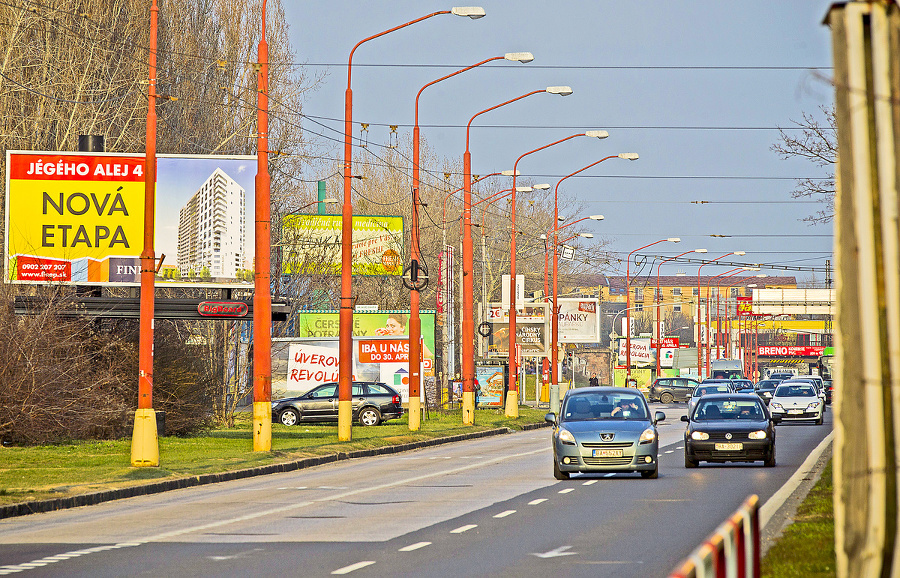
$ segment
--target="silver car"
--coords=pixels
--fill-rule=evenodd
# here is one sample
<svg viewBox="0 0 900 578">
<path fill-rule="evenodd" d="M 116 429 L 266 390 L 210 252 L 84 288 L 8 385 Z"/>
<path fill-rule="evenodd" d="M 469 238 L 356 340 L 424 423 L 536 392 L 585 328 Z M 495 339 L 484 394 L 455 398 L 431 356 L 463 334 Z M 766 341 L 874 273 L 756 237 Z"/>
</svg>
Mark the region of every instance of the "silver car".
<svg viewBox="0 0 900 578">
<path fill-rule="evenodd" d="M 785 421 L 795 420 L 799 421 L 808 420 L 822 426 L 825 403 L 816 390 L 816 386 L 811 383 L 800 381 L 788 380 L 780 384 L 775 391 L 769 406 L 772 416 L 779 416 Z"/>
<path fill-rule="evenodd" d="M 638 389 L 615 387 L 589 387 L 569 390 L 562 401 L 560 415 L 549 413 L 544 418 L 554 426 L 552 436 L 554 475 L 557 480 L 569 479 L 571 473 L 640 472 L 642 477 L 654 479 L 658 477 L 658 437 L 657 422 L 665 419 L 665 414 L 659 410 L 652 414 L 642 393 Z"/>
</svg>

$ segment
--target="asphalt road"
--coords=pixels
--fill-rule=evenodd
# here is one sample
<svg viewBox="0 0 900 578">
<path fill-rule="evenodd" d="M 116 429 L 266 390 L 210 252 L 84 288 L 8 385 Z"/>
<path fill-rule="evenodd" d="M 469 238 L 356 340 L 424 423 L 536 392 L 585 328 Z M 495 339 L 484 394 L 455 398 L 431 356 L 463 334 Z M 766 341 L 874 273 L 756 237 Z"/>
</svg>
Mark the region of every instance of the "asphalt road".
<svg viewBox="0 0 900 578">
<path fill-rule="evenodd" d="M 128 499 L 92 506 L 0 521 L 0 575 L 45 576 L 267 576 L 271 575 L 434 576 L 665 576 L 751 494 L 757 493 L 764 504 L 788 479 L 832 428 L 830 410 L 824 426 L 785 424 L 777 427 L 778 467 L 740 464 L 708 465 L 687 471 L 682 464 L 683 404 L 651 404 L 669 417 L 661 426 L 661 466 L 658 480 L 643 480 L 638 475 L 580 476 L 561 482 L 553 478 L 548 429 L 487 438 L 394 455 L 340 462 L 310 469 Z"/>
</svg>

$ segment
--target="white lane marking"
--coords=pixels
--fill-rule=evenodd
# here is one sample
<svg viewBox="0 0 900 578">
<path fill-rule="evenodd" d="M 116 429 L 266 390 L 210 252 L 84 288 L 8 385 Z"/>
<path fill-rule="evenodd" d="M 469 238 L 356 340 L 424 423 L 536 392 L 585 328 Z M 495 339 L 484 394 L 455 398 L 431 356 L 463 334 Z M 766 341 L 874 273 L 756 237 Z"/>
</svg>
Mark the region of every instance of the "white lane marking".
<svg viewBox="0 0 900 578">
<path fill-rule="evenodd" d="M 349 488 L 346 486 L 319 486 L 319 489 L 336 490 L 345 490 Z"/>
<path fill-rule="evenodd" d="M 368 566 L 377 563 L 374 561 L 364 561 L 354 564 L 350 565 L 331 572 L 332 575 L 343 575 Z"/>
<path fill-rule="evenodd" d="M 586 486 L 592 485 L 598 482 L 596 481 L 598 480 L 591 480 L 584 482 L 583 485 Z"/>
<path fill-rule="evenodd" d="M 561 490 L 557 493 L 562 494 L 569 493 L 574 491 L 574 488 L 567 488 L 562 490 Z"/>
<path fill-rule="evenodd" d="M 674 451 L 676 450 L 669 450 L 664 453 L 668 454 L 674 453 Z"/>
<path fill-rule="evenodd" d="M 515 513 L 516 513 L 516 510 L 507 510 L 492 516 L 495 518 L 503 518 Z"/>
<path fill-rule="evenodd" d="M 280 491 L 291 490 L 304 490 L 308 488 L 305 486 L 300 486 L 298 487 L 280 487 L 276 489 Z"/>
<path fill-rule="evenodd" d="M 100 546 L 79 550 L 67 552 L 15 565 L 8 565 L 0 567 L 0 576 L 13 574 L 41 567 L 47 566 L 54 563 L 59 562 L 89 554 L 96 553 L 126 547 L 131 547 L 139 545 L 135 543 L 119 543 L 108 545 Z"/>
<path fill-rule="evenodd" d="M 473 524 L 468 525 L 462 526 L 450 531 L 450 533 L 456 534 L 460 534 L 477 527 L 477 525 Z"/>
<path fill-rule="evenodd" d="M 610 473 L 608 474 L 607 474 L 603 477 L 610 478 L 615 476 L 615 474 L 614 473 Z"/>
<path fill-rule="evenodd" d="M 407 552 L 416 550 L 427 546 L 432 544 L 432 542 L 426 541 L 424 542 L 420 542 L 409 545 L 399 549 L 398 551 L 403 552 Z"/>
<path fill-rule="evenodd" d="M 550 558 L 571 555 L 575 555 L 575 552 L 567 552 L 572 546 L 565 545 L 567 546 L 561 546 L 552 550 L 548 552 L 542 553 L 531 553 L 540 558 Z"/>
<path fill-rule="evenodd" d="M 528 503 L 528 505 L 537 505 L 546 501 L 548 500 L 544 498 L 539 498 L 541 499 L 536 499 Z"/>
</svg>

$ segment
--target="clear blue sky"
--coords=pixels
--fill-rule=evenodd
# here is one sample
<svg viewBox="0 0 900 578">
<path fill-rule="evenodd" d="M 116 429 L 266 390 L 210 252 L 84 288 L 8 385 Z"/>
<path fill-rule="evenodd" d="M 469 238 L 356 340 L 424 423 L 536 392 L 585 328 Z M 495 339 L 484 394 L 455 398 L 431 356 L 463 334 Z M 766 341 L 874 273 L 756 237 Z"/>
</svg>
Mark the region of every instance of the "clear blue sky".
<svg viewBox="0 0 900 578">
<path fill-rule="evenodd" d="M 419 105 L 423 135 L 441 156 L 461 158 L 465 145 L 465 124 L 474 113 L 529 91 L 553 85 L 570 85 L 575 93 L 565 98 L 542 93 L 480 117 L 472 131 L 473 174 L 482 174 L 511 168 L 518 155 L 583 129 L 602 128 L 610 132 L 608 140 L 577 139 L 525 158 L 518 167 L 522 174 L 553 184 L 561 177 L 612 153 L 639 152 L 639 161 L 610 160 L 562 184 L 560 194 L 586 201 L 586 214 L 603 213 L 607 220 L 591 225 L 594 234 L 610 240 L 610 250 L 623 254 L 664 237 L 679 236 L 683 242 L 652 247 L 670 255 L 701 247 L 712 257 L 736 250 L 747 251 L 744 261 L 823 267 L 833 248 L 831 225 L 810 226 L 799 220 L 819 208 L 814 204 L 790 202 L 795 178 L 825 176 L 825 172 L 803 161 L 784 161 L 768 149 L 777 139 L 776 126 L 793 127 L 791 121 L 832 102 L 830 30 L 821 23 L 830 3 L 823 1 L 585 1 L 489 0 L 467 4 L 484 6 L 488 16 L 479 20 L 442 15 L 364 44 L 354 55 L 354 133 L 362 121 L 371 123 L 369 141 L 387 144 L 390 123 L 401 125 L 401 132 L 411 133 L 415 94 L 424 84 L 464 66 L 507 52 L 530 51 L 536 58 L 531 64 L 504 63 L 470 71 L 427 89 Z M 419 0 L 299 2 L 285 1 L 294 49 L 311 74 L 328 73 L 318 90 L 305 99 L 303 113 L 341 132 L 347 59 L 352 46 L 362 38 L 451 5 Z M 304 118 L 305 129 L 333 137 L 338 134 Z M 320 139 L 318 143 L 334 156 L 342 155 L 336 142 Z M 697 270 L 695 265 L 663 267 L 662 274 Z M 767 272 L 807 279 L 811 273 Z M 708 266 L 702 272 L 716 274 L 725 270 Z"/>
</svg>

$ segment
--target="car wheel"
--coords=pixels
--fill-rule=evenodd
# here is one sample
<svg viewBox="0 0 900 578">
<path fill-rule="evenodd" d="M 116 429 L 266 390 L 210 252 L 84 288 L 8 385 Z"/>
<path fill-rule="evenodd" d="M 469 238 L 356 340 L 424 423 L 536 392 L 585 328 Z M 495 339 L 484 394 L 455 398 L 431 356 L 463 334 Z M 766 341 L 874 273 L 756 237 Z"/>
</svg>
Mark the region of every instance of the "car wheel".
<svg viewBox="0 0 900 578">
<path fill-rule="evenodd" d="M 286 426 L 292 426 L 296 425 L 299 421 L 299 413 L 294 409 L 287 409 L 282 411 L 279 417 L 281 423 Z"/>
<path fill-rule="evenodd" d="M 673 399 L 674 401 L 674 396 L 670 393 L 666 392 L 668 393 L 663 393 L 660 397 L 660 402 L 666 404 L 672 403 Z"/>
<path fill-rule="evenodd" d="M 359 415 L 359 421 L 362 426 L 377 426 L 381 421 L 381 413 L 375 408 L 368 407 L 362 410 Z"/>
<path fill-rule="evenodd" d="M 816 425 L 823 425 L 824 421 L 824 416 L 821 412 L 820 415 L 818 419 L 815 422 Z"/>
<path fill-rule="evenodd" d="M 655 469 L 651 471 L 641 471 L 641 477 L 647 479 L 657 479 L 659 471 L 658 464 L 657 462 Z"/>
<path fill-rule="evenodd" d="M 685 452 L 684 459 L 685 467 L 688 468 L 694 468 L 698 467 L 699 463 L 699 461 L 691 459 L 688 455 L 686 451 Z"/>
<path fill-rule="evenodd" d="M 767 467 L 775 467 L 776 465 L 776 460 L 775 447 L 773 446 L 770 456 L 764 461 L 764 466 Z"/>
<path fill-rule="evenodd" d="M 570 475 L 568 472 L 564 472 L 560 470 L 558 462 L 554 454 L 553 462 L 554 460 L 554 475 L 555 479 L 560 480 L 566 480 L 570 479 Z"/>
</svg>

